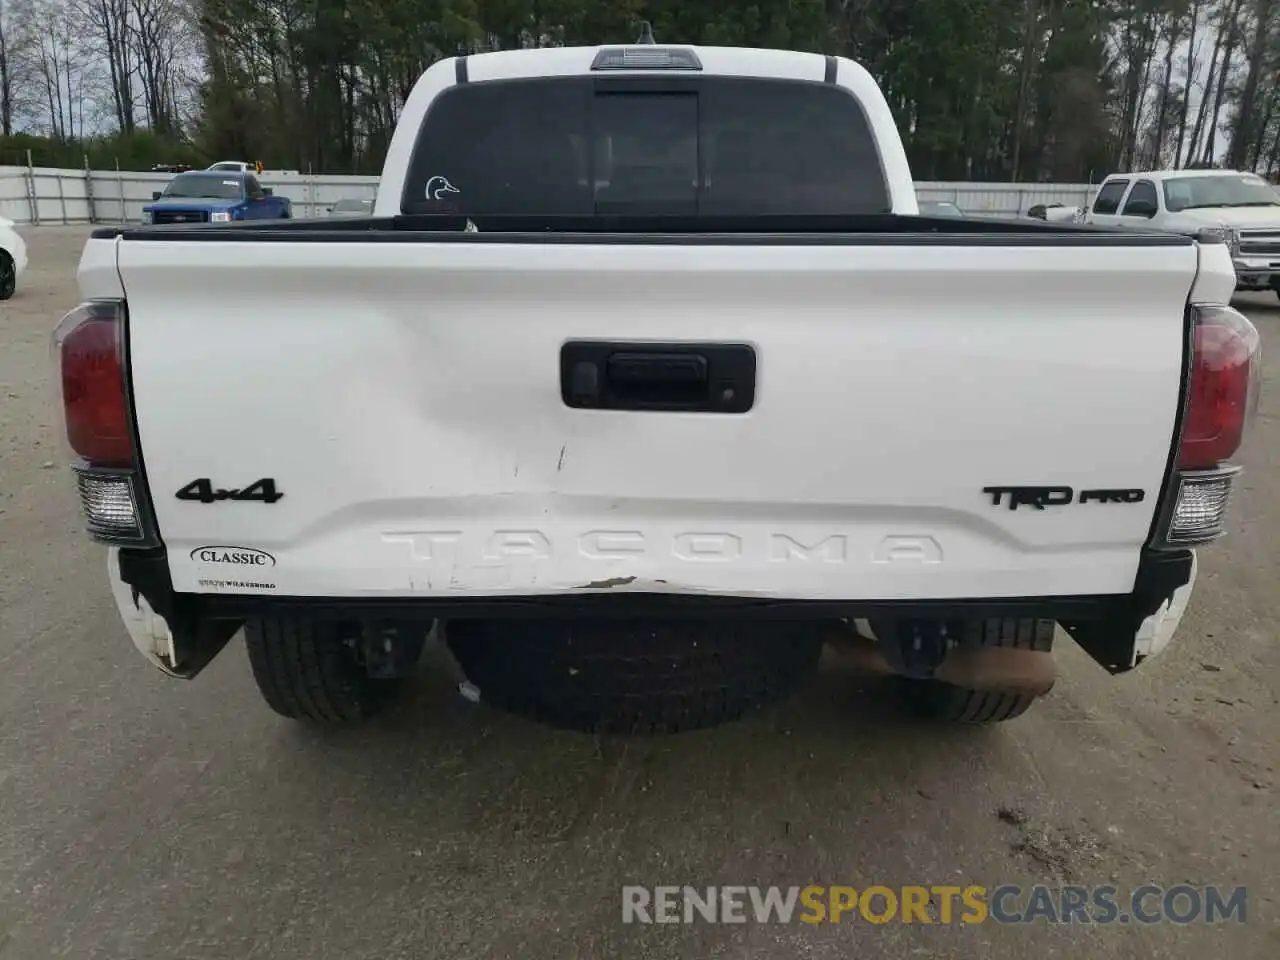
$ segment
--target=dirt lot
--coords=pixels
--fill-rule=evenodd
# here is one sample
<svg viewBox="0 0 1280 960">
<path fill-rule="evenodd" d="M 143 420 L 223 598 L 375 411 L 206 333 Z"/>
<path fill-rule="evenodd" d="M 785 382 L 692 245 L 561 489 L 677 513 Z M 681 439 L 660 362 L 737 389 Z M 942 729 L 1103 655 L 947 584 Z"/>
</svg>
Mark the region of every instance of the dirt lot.
<svg viewBox="0 0 1280 960">
<path fill-rule="evenodd" d="M 1263 410 L 1245 458 L 1248 469 L 1230 540 L 1202 553 L 1200 582 L 1177 646 L 1141 671 L 1112 680 L 1064 641 L 1059 686 L 1036 711 L 1000 729 L 940 731 L 902 718 L 884 689 L 832 661 L 801 697 L 766 715 L 701 734 L 622 741 L 548 731 L 457 700 L 442 657 L 435 657 L 402 707 L 365 728 L 322 735 L 275 717 L 258 699 L 238 640 L 194 683 L 168 681 L 134 654 L 107 594 L 103 550 L 85 541 L 55 431 L 46 341 L 53 322 L 77 299 L 72 277 L 84 230 L 29 230 L 32 266 L 14 300 L 0 305 L 0 958 L 372 958 L 873 957 L 1230 957 L 1236 960 L 1280 957 L 1280 777 L 1280 648 L 1273 625 L 1280 610 L 1280 351 L 1269 349 Z M 801 924 L 626 926 L 621 923 L 621 885 L 1038 883 L 1248 885 L 1247 923 L 1068 926 Z M 1262 297 L 1242 301 L 1268 342 L 1280 336 L 1280 304 Z"/>
</svg>

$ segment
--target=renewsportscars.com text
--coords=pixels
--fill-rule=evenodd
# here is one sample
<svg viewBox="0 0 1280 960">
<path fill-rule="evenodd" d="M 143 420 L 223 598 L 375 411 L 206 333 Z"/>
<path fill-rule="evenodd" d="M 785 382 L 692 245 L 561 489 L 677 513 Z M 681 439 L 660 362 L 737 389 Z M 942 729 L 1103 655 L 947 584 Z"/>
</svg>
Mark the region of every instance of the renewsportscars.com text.
<svg viewBox="0 0 1280 960">
<path fill-rule="evenodd" d="M 1124 893 L 1114 886 L 1034 886 L 1002 885 L 991 888 L 982 885 L 832 886 L 811 885 L 786 887 L 730 886 L 694 888 L 690 886 L 622 887 L 622 918 L 624 923 L 660 924 L 725 923 L 825 924 L 845 922 L 927 924 L 1015 924 L 1044 923 L 1123 924 L 1246 922 L 1247 890 L 1243 887 L 1194 886 L 1184 884 L 1168 886 L 1144 885 Z"/>
</svg>

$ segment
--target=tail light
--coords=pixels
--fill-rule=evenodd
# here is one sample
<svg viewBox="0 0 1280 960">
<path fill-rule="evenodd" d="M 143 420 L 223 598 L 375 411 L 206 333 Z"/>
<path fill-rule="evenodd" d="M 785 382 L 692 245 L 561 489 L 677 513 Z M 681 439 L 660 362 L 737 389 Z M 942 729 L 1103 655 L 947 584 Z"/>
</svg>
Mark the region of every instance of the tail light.
<svg viewBox="0 0 1280 960">
<path fill-rule="evenodd" d="M 148 545 L 153 542 L 138 465 L 136 440 L 129 398 L 125 352 L 124 305 L 117 301 L 92 301 L 76 307 L 60 322 L 53 336 L 54 358 L 59 380 L 67 443 L 75 459 L 73 464 L 88 530 L 97 539 L 115 544 Z"/>
<path fill-rule="evenodd" d="M 1246 316 L 1227 306 L 1198 306 L 1192 308 L 1192 352 L 1185 409 L 1178 443 L 1177 466 L 1161 539 L 1163 545 L 1178 547 L 1211 541 L 1223 535 L 1228 504 L 1239 468 L 1227 462 L 1237 453 L 1259 404 L 1261 372 L 1260 335 Z"/>
<path fill-rule="evenodd" d="M 127 400 L 127 389 L 123 351 L 122 305 L 112 302 L 94 302 L 81 305 L 65 317 L 54 335 L 61 380 L 61 391 L 68 443 L 74 453 L 92 465 L 107 467 L 129 467 L 134 463 L 133 439 Z"/>
<path fill-rule="evenodd" d="M 1187 403 L 1179 446 L 1178 466 L 1188 469 L 1211 469 L 1233 456 L 1242 442 L 1246 428 L 1257 408 L 1261 373 L 1259 334 L 1246 317 L 1230 307 L 1197 307 L 1193 315 L 1193 350 Z"/>
</svg>

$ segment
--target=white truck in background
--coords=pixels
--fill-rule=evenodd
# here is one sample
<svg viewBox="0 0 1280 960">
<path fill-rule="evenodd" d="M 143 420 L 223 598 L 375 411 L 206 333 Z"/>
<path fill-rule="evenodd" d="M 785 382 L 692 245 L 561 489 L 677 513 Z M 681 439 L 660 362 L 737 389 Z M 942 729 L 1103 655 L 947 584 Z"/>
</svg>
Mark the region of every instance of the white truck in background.
<svg viewBox="0 0 1280 960">
<path fill-rule="evenodd" d="M 213 163 L 205 169 L 209 171 L 233 172 L 245 174 L 255 174 L 259 176 L 300 176 L 300 170 L 271 170 L 265 169 L 261 161 L 229 161 L 225 160 Z"/>
<path fill-rule="evenodd" d="M 260 175 L 264 173 L 263 164 L 259 161 L 250 162 L 244 161 L 218 161 L 205 168 L 209 171 L 248 173 Z"/>
<path fill-rule="evenodd" d="M 90 534 L 109 545 L 108 577 L 135 646 L 166 674 L 192 678 L 242 628 L 253 673 L 269 706 L 285 716 L 344 721 L 371 715 L 414 667 L 433 622 L 482 696 L 527 715 L 587 729 L 683 730 L 736 716 L 795 688 L 832 635 L 863 637 L 919 706 L 944 719 L 987 723 L 1017 716 L 1052 683 L 1052 645 L 1058 623 L 1108 671 L 1125 672 L 1169 644 L 1195 580 L 1195 546 L 1220 536 L 1259 376 L 1257 331 L 1228 304 L 1236 279 L 1223 238 L 919 214 L 907 161 L 885 98 L 864 68 L 846 59 L 789 51 L 649 45 L 494 52 L 438 62 L 416 84 L 390 146 L 373 216 L 257 224 L 101 228 L 86 245 L 78 276 L 84 299 L 55 333 L 68 441 Z"/>
<path fill-rule="evenodd" d="M 1247 291 L 1273 291 L 1280 297 L 1280 192 L 1256 173 L 1214 169 L 1139 172 L 1108 176 L 1101 184 L 1085 220 L 1092 224 L 1195 235 L 1207 228 L 1218 228 L 1225 232 L 1237 278 L 1237 289 Z"/>
</svg>

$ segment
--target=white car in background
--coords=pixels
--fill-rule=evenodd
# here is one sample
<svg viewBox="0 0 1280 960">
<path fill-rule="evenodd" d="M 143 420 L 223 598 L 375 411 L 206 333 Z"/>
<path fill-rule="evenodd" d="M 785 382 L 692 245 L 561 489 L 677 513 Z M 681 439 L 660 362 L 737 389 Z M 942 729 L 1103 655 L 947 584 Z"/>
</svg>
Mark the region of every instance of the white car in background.
<svg viewBox="0 0 1280 960">
<path fill-rule="evenodd" d="M 26 244 L 17 232 L 13 221 L 0 217 L 0 301 L 7 300 L 12 297 L 16 289 L 17 278 L 21 275 L 27 264 Z"/>
<path fill-rule="evenodd" d="M 1280 192 L 1255 173 L 1209 169 L 1147 172 L 1111 175 L 1102 182 L 1086 220 L 1091 223 L 1110 226 L 1125 226 L 1193 235 L 1208 228 L 1218 228 L 1226 231 L 1239 290 L 1261 291 L 1270 289 L 1280 295 Z"/>
</svg>

